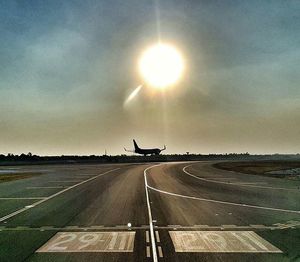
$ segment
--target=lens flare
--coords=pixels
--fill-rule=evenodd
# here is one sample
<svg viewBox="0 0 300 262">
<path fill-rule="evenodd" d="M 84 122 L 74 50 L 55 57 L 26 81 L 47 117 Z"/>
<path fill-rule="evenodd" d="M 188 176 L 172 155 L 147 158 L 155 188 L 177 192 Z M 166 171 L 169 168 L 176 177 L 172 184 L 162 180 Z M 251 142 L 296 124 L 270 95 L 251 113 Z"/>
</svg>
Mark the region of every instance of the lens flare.
<svg viewBox="0 0 300 262">
<path fill-rule="evenodd" d="M 142 85 L 140 85 L 134 89 L 125 101 L 124 104 L 125 105 L 129 103 L 140 91 L 142 87 Z"/>
</svg>

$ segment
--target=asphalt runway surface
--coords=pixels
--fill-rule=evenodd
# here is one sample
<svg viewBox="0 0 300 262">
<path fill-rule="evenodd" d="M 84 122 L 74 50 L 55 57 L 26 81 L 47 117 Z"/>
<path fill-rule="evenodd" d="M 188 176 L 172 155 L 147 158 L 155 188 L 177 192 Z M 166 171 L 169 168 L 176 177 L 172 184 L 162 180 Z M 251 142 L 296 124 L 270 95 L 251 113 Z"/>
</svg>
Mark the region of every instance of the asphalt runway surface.
<svg viewBox="0 0 300 262">
<path fill-rule="evenodd" d="M 300 182 L 296 181 L 238 173 L 220 170 L 213 167 L 211 162 L 178 162 L 174 163 L 161 163 L 98 165 L 65 165 L 1 167 L 0 171 L 23 172 L 31 171 L 44 173 L 39 176 L 0 184 L 0 261 L 296 261 L 300 260 Z"/>
</svg>

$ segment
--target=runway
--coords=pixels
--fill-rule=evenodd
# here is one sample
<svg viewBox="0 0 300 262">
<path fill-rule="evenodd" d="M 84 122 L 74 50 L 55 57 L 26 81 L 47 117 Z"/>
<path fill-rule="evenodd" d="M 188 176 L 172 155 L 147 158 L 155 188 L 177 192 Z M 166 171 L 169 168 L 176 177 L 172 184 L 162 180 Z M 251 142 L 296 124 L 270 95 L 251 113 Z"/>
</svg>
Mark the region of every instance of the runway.
<svg viewBox="0 0 300 262">
<path fill-rule="evenodd" d="M 268 177 L 249 175 L 220 170 L 213 167 L 211 162 L 178 162 L 172 163 L 117 164 L 113 165 L 68 165 L 28 166 L 18 167 L 18 171 L 36 171 L 44 173 L 40 176 L 0 184 L 0 261 L 170 261 L 295 261 L 300 258 L 300 197 L 299 182 Z"/>
</svg>

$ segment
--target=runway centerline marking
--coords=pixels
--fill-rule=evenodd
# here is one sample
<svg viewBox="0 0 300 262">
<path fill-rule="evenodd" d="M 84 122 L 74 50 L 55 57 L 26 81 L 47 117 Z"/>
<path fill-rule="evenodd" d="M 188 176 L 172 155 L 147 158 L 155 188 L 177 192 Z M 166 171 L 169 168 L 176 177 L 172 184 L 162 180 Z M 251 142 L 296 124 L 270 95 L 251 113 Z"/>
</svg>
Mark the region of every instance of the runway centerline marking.
<svg viewBox="0 0 300 262">
<path fill-rule="evenodd" d="M 37 202 L 35 202 L 30 206 L 34 207 L 47 201 L 65 192 L 83 184 L 93 180 L 104 175 L 109 173 L 120 169 L 121 168 L 117 168 L 110 170 L 93 177 L 76 184 L 66 188 L 41 200 Z M 30 209 L 30 208 L 24 208 L 20 209 L 3 217 L 0 218 L 0 222 L 4 221 L 21 213 Z"/>
<path fill-rule="evenodd" d="M 153 165 L 149 167 L 148 167 L 144 170 L 144 174 L 145 188 L 147 204 L 148 212 L 149 223 L 150 231 L 151 244 L 152 248 L 153 260 L 155 262 L 159 261 L 158 260 L 156 249 L 155 239 L 153 225 L 152 215 L 150 203 L 149 197 L 148 190 L 147 174 L 147 170 L 160 165 L 162 164 L 156 164 L 158 165 Z"/>
<path fill-rule="evenodd" d="M 294 191 L 298 193 L 299 191 L 300 190 L 289 188 L 276 187 L 264 186 L 250 184 L 246 182 L 229 182 L 219 181 L 208 179 L 202 177 L 198 177 L 198 176 L 192 174 L 186 170 L 187 168 L 193 165 L 195 165 L 195 163 L 186 166 L 182 169 L 184 173 L 196 179 L 208 182 L 222 184 L 228 185 L 239 186 L 250 187 L 267 189 L 274 190 L 281 190 Z"/>
<path fill-rule="evenodd" d="M 35 252 L 100 252 L 133 252 L 134 244 L 135 232 L 130 232 L 60 232 L 55 235 L 45 244 Z"/>
<path fill-rule="evenodd" d="M 253 208 L 267 210 L 280 212 L 293 213 L 300 214 L 300 211 L 296 210 L 289 210 L 276 208 L 260 206 L 246 204 L 231 202 L 217 200 L 202 198 L 193 196 L 183 195 L 166 191 L 158 189 L 148 185 L 148 188 L 161 193 L 173 196 L 178 197 L 196 200 L 221 204 L 237 206 L 249 208 Z"/>
<path fill-rule="evenodd" d="M 252 231 L 169 231 L 170 236 L 172 240 L 176 252 L 211 252 L 215 253 L 219 252 L 242 253 L 282 253 L 282 251 L 277 248 Z"/>
</svg>

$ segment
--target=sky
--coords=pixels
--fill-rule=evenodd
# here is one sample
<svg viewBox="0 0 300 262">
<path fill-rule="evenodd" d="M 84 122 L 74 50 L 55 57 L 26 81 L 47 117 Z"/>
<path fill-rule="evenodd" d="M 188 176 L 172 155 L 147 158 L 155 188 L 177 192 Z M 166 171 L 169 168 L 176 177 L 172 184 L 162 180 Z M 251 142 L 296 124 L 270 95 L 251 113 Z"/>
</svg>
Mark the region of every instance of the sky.
<svg viewBox="0 0 300 262">
<path fill-rule="evenodd" d="M 29 152 L 42 155 L 60 155 L 65 154 L 88 155 L 93 154 L 102 155 L 106 149 L 108 154 L 123 154 L 123 147 L 132 148 L 132 139 L 135 138 L 141 147 L 162 147 L 167 144 L 167 154 L 180 153 L 221 153 L 238 152 L 261 153 L 300 153 L 300 1 L 294 0 L 253 1 L 175 0 L 109 0 L 63 1 L 59 0 L 43 1 L 34 0 L 28 1 L 0 0 L 0 154 Z M 143 82 L 137 68 L 139 57 L 146 47 L 157 42 L 160 37 L 161 42 L 171 43 L 181 52 L 185 62 L 185 71 L 179 83 L 159 93 Z M 124 101 L 138 85 L 144 85 L 137 96 L 125 105 Z"/>
</svg>

